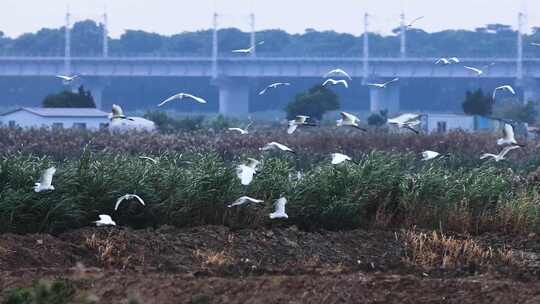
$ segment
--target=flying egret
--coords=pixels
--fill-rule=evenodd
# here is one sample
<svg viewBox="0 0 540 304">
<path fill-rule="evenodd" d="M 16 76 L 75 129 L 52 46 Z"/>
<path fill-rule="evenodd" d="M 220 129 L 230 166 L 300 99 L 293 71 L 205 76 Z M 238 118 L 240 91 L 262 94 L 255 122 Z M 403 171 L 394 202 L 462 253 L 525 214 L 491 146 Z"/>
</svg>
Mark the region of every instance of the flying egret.
<svg viewBox="0 0 540 304">
<path fill-rule="evenodd" d="M 348 88 L 348 84 L 346 80 L 336 80 L 331 78 L 329 79 L 328 79 L 324 82 L 323 82 L 322 86 L 329 86 L 327 85 L 334 86 L 340 84 L 341 84 L 346 88 Z"/>
<path fill-rule="evenodd" d="M 208 102 L 202 98 L 195 96 L 191 94 L 185 93 L 179 93 L 172 96 L 161 102 L 158 106 L 159 107 L 160 107 L 171 101 L 176 100 L 182 100 L 186 98 L 192 99 L 199 103 L 205 104 Z"/>
<path fill-rule="evenodd" d="M 232 203 L 227 206 L 229 208 L 236 206 L 245 205 L 243 204 L 250 203 L 262 203 L 265 201 L 261 200 L 252 198 L 248 196 L 243 196 L 239 198 L 234 202 Z"/>
<path fill-rule="evenodd" d="M 339 68 L 332 70 L 327 73 L 323 76 L 323 78 L 334 77 L 338 77 L 343 76 L 347 78 L 352 81 L 352 79 L 350 75 L 346 72 L 343 70 Z"/>
<path fill-rule="evenodd" d="M 439 59 L 434 63 L 438 65 L 440 64 L 445 65 L 450 65 L 459 63 L 460 61 L 457 57 L 445 58 L 443 57 Z"/>
<path fill-rule="evenodd" d="M 469 70 L 477 74 L 477 76 L 479 76 L 483 74 L 484 73 L 481 69 L 474 67 L 468 66 L 464 66 L 464 68 Z"/>
<path fill-rule="evenodd" d="M 439 153 L 434 151 L 427 150 L 421 153 L 422 157 L 422 161 L 427 161 L 432 160 L 434 159 L 443 156 Z"/>
<path fill-rule="evenodd" d="M 410 22 L 408 23 L 406 27 L 409 28 L 410 28 L 418 21 L 424 18 L 424 16 L 419 16 L 421 17 L 418 17 L 414 19 Z"/>
<path fill-rule="evenodd" d="M 393 83 L 399 81 L 399 78 L 395 78 L 387 82 L 383 83 L 368 83 L 367 86 L 383 89 L 387 87 L 388 85 Z"/>
<path fill-rule="evenodd" d="M 248 130 L 250 126 L 251 126 L 253 122 L 250 122 L 244 129 L 236 127 L 232 128 L 228 128 L 229 131 L 234 131 L 238 132 L 242 135 L 246 135 L 250 133 L 249 132 Z"/>
<path fill-rule="evenodd" d="M 259 95 L 264 95 L 267 91 L 271 89 L 275 89 L 281 86 L 289 86 L 292 84 L 288 83 L 278 82 L 269 85 L 263 89 L 263 90 L 259 92 Z"/>
<path fill-rule="evenodd" d="M 250 162 L 246 165 L 242 164 L 237 167 L 236 172 L 238 177 L 241 181 L 242 186 L 243 185 L 248 185 L 252 182 L 254 174 L 255 174 L 257 170 L 257 166 L 261 163 L 257 160 L 252 158 L 247 158 Z"/>
<path fill-rule="evenodd" d="M 332 161 L 331 159 L 331 164 L 336 165 L 342 163 L 346 161 L 352 161 L 352 158 L 344 154 L 338 153 L 332 153 L 331 155 Z"/>
<path fill-rule="evenodd" d="M 104 226 L 116 226 L 116 224 L 109 215 L 102 214 L 97 216 L 100 218 L 98 221 L 94 221 L 97 227 Z"/>
<path fill-rule="evenodd" d="M 43 171 L 39 182 L 35 183 L 34 190 L 36 192 L 48 191 L 52 191 L 56 189 L 55 188 L 52 184 L 52 180 L 54 175 L 56 171 L 56 167 L 51 167 Z"/>
<path fill-rule="evenodd" d="M 133 121 L 133 119 L 128 117 L 124 115 L 123 110 L 119 105 L 113 103 L 111 113 L 109 113 L 109 119 L 112 120 L 123 119 Z"/>
<path fill-rule="evenodd" d="M 270 219 L 288 218 L 288 215 L 286 214 L 285 207 L 287 200 L 285 197 L 282 197 L 277 200 L 274 202 L 275 210 L 274 212 L 269 214 Z"/>
<path fill-rule="evenodd" d="M 158 163 L 157 159 L 156 159 L 150 157 L 144 156 L 140 156 L 139 159 L 146 160 L 152 162 L 152 163 L 156 164 Z"/>
<path fill-rule="evenodd" d="M 419 125 L 421 123 L 420 120 L 420 116 L 422 115 L 416 114 L 406 113 L 393 118 L 387 120 L 387 124 L 393 125 L 399 128 L 404 128 L 414 132 L 414 133 L 419 134 L 419 131 L 414 128 L 414 127 Z"/>
<path fill-rule="evenodd" d="M 290 134 L 294 133 L 296 129 L 300 126 L 316 126 L 316 124 L 306 122 L 308 121 L 306 120 L 310 118 L 310 116 L 301 115 L 297 115 L 295 119 L 288 122 L 288 126 L 287 133 Z"/>
<path fill-rule="evenodd" d="M 497 140 L 497 145 L 515 145 L 522 146 L 517 143 L 517 142 L 515 138 L 514 129 L 512 125 L 507 123 L 505 123 L 503 129 L 503 137 Z"/>
<path fill-rule="evenodd" d="M 496 87 L 493 92 L 492 96 L 493 100 L 495 100 L 497 91 L 501 90 L 502 91 L 508 91 L 514 95 L 516 94 L 515 90 L 514 89 L 511 85 L 501 85 L 503 86 Z"/>
<path fill-rule="evenodd" d="M 114 210 L 117 211 L 120 205 L 124 200 L 129 201 L 134 200 L 134 199 L 140 203 L 141 205 L 145 206 L 145 202 L 137 195 L 133 194 L 126 194 L 118 198 L 115 204 Z"/>
<path fill-rule="evenodd" d="M 336 121 L 337 123 L 337 127 L 345 126 L 349 126 L 354 127 L 363 131 L 367 131 L 368 130 L 359 126 L 360 119 L 356 116 L 352 114 L 345 112 L 340 112 L 341 118 Z"/>
<path fill-rule="evenodd" d="M 508 146 L 506 147 L 497 155 L 489 153 L 486 153 L 481 156 L 480 159 L 485 159 L 491 157 L 497 162 L 498 162 L 505 159 L 506 154 L 512 150 L 520 148 L 520 146 L 516 145 L 512 146 Z"/>
<path fill-rule="evenodd" d="M 254 45 L 253 47 L 252 47 L 245 49 L 237 49 L 232 51 L 232 53 L 247 54 L 251 54 L 255 49 Z M 263 41 L 261 41 L 256 44 L 258 45 L 262 45 L 266 42 Z"/>
<path fill-rule="evenodd" d="M 72 83 L 75 79 L 79 77 L 79 75 L 68 76 L 64 75 L 56 75 L 56 77 L 62 79 L 63 84 L 67 85 Z"/>
<path fill-rule="evenodd" d="M 288 147 L 282 144 L 275 142 L 270 142 L 263 147 L 258 150 L 264 151 L 271 150 L 275 150 L 277 149 L 283 151 L 292 153 L 296 153 L 295 151 Z"/>
</svg>

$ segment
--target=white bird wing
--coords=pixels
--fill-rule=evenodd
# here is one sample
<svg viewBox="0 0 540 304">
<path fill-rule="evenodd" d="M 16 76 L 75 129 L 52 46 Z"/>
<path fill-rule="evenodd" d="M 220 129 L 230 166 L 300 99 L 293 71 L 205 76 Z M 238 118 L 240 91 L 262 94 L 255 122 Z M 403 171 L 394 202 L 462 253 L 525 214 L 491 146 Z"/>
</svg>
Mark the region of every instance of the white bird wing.
<svg viewBox="0 0 540 304">
<path fill-rule="evenodd" d="M 251 53 L 253 48 L 249 48 L 247 49 L 240 49 L 234 50 L 231 52 L 236 53 Z"/>
<path fill-rule="evenodd" d="M 264 95 L 269 87 L 268 87 L 264 88 L 264 89 L 260 91 L 258 95 Z"/>
<path fill-rule="evenodd" d="M 255 171 L 254 169 L 248 166 L 244 165 L 239 165 L 237 168 L 237 175 L 240 180 L 242 185 L 248 185 L 252 182 Z"/>
<path fill-rule="evenodd" d="M 176 94 L 164 100 L 159 104 L 158 103 L 158 107 L 160 107 L 171 101 L 173 101 L 173 100 L 181 98 L 182 94 L 183 93 L 178 93 L 180 94 Z"/>
<path fill-rule="evenodd" d="M 145 203 L 141 197 L 137 195 L 132 195 L 132 197 L 136 198 L 138 202 L 142 204 L 144 206 L 146 206 Z"/>
<path fill-rule="evenodd" d="M 184 96 L 192 99 L 200 103 L 203 103 L 204 104 L 208 102 L 204 99 L 200 97 L 190 94 L 184 93 Z"/>
<path fill-rule="evenodd" d="M 128 195 L 124 195 L 120 197 L 119 197 L 116 202 L 115 205 L 114 209 L 115 211 L 118 210 L 119 207 L 121 203 L 125 200 L 129 199 L 129 196 Z"/>
<path fill-rule="evenodd" d="M 412 27 L 416 22 L 424 18 L 424 16 L 419 16 L 421 17 L 418 17 L 412 20 L 408 25 L 408 27 Z"/>
<path fill-rule="evenodd" d="M 488 158 L 489 157 L 495 158 L 498 156 L 490 153 L 485 153 L 483 154 L 482 154 L 480 158 L 481 160 L 484 159 Z"/>
<path fill-rule="evenodd" d="M 464 66 L 464 68 L 472 71 L 478 74 L 479 75 L 483 74 L 483 71 L 477 68 L 468 66 Z"/>
<path fill-rule="evenodd" d="M 337 84 L 337 82 L 333 79 L 327 79 L 327 80 L 323 82 L 322 86 L 327 86 L 328 84 L 333 85 Z"/>
<path fill-rule="evenodd" d="M 508 140 L 512 140 L 516 138 L 515 137 L 513 126 L 511 124 L 505 123 L 503 130 L 503 135 L 504 139 Z"/>
<path fill-rule="evenodd" d="M 407 113 L 405 113 L 393 118 L 389 119 L 388 120 L 389 123 L 400 124 L 405 124 L 409 122 L 418 120 L 420 116 L 419 114 Z"/>
<path fill-rule="evenodd" d="M 328 77 L 336 75 L 336 74 L 345 76 L 347 78 L 350 80 L 352 80 L 351 76 L 343 70 L 338 68 L 330 71 L 323 76 L 324 78 L 328 78 Z"/>
<path fill-rule="evenodd" d="M 355 123 L 353 122 L 359 121 L 358 117 L 355 116 L 355 115 L 345 112 L 341 112 L 340 114 L 344 121 L 349 121 Z"/>
<path fill-rule="evenodd" d="M 113 104 L 112 107 L 112 111 L 113 117 L 120 116 L 124 116 L 123 110 L 122 109 L 119 105 L 115 104 Z"/>
<path fill-rule="evenodd" d="M 378 88 L 384 88 L 384 84 L 378 83 L 369 83 L 365 85 Z"/>
<path fill-rule="evenodd" d="M 113 223 L 113 221 L 111 217 L 108 215 L 102 214 L 97 216 L 100 218 L 100 221 L 109 223 Z"/>
<path fill-rule="evenodd" d="M 433 159 L 440 155 L 438 152 L 432 151 L 427 150 L 427 151 L 422 152 L 423 159 L 421 159 L 425 161 Z"/>
<path fill-rule="evenodd" d="M 517 149 L 521 147 L 516 145 L 514 146 L 508 146 L 503 149 L 499 155 L 501 157 L 503 157 L 511 151 L 515 149 Z"/>
<path fill-rule="evenodd" d="M 41 177 L 40 182 L 43 187 L 46 187 L 51 186 L 53 177 L 56 171 L 56 168 L 52 167 L 50 168 L 49 168 L 44 171 L 43 172 Z"/>
<path fill-rule="evenodd" d="M 287 132 L 289 134 L 293 134 L 296 130 L 298 126 L 298 125 L 295 120 L 290 120 L 292 121 L 289 121 Z"/>
<path fill-rule="evenodd" d="M 339 80 L 338 83 L 342 83 L 346 88 L 350 87 L 348 85 L 348 82 L 345 80 Z"/>
<path fill-rule="evenodd" d="M 452 62 L 456 63 L 460 63 L 460 61 L 457 57 L 453 57 L 448 59 L 449 63 Z"/>
<path fill-rule="evenodd" d="M 244 130 L 240 128 L 228 128 L 229 131 L 237 131 L 242 134 L 246 134 L 246 130 Z"/>
<path fill-rule="evenodd" d="M 64 80 L 68 81 L 72 80 L 72 78 L 67 76 L 61 75 L 56 75 L 56 77 Z"/>
<path fill-rule="evenodd" d="M 332 164 L 334 165 L 339 164 L 347 160 L 351 160 L 352 159 L 348 156 L 340 153 L 334 153 L 331 155 L 332 157 L 331 165 Z"/>
<path fill-rule="evenodd" d="M 435 64 L 439 64 L 442 63 L 446 65 L 447 64 L 449 64 L 449 60 L 445 58 L 442 58 L 438 59 L 435 63 Z"/>
<path fill-rule="evenodd" d="M 383 84 L 384 88 L 385 87 L 390 84 L 395 82 L 399 81 L 399 78 L 395 78 Z"/>
<path fill-rule="evenodd" d="M 285 207 L 287 203 L 287 199 L 284 197 L 282 197 L 277 200 L 274 202 L 275 210 L 273 214 L 271 214 L 271 218 L 278 217 L 287 217 Z"/>
<path fill-rule="evenodd" d="M 247 166 L 255 170 L 257 169 L 257 166 L 261 163 L 257 160 L 252 158 L 248 158 L 249 162 L 250 161 Z"/>
<path fill-rule="evenodd" d="M 286 146 L 282 144 L 276 142 L 272 142 L 271 145 L 273 145 L 279 149 L 285 151 L 287 151 L 292 152 L 293 150 Z"/>
</svg>

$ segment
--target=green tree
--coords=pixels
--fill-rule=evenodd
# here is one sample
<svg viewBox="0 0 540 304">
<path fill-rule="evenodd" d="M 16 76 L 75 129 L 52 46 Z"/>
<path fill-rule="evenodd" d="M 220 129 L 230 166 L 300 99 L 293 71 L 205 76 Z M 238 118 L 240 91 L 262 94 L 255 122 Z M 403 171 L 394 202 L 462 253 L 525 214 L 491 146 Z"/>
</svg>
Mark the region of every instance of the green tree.
<svg viewBox="0 0 540 304">
<path fill-rule="evenodd" d="M 86 91 L 83 86 L 79 86 L 77 94 L 69 91 L 63 91 L 59 93 L 55 94 L 48 95 L 43 101 L 42 105 L 46 108 L 63 108 L 61 107 L 70 108 L 96 108 L 95 103 L 90 91 Z"/>
<path fill-rule="evenodd" d="M 539 113 L 538 112 L 537 107 L 538 103 L 531 101 L 525 104 L 520 102 L 512 101 L 507 101 L 509 102 L 504 102 L 497 105 L 494 110 L 495 116 L 498 117 L 515 121 L 520 122 L 532 124 L 536 122 Z"/>
<path fill-rule="evenodd" d="M 321 85 L 316 85 L 308 90 L 307 92 L 301 93 L 296 95 L 295 100 L 291 102 L 286 106 L 285 110 L 287 114 L 287 119 L 293 119 L 298 115 L 307 115 L 314 119 L 321 120 L 323 116 L 327 111 L 339 110 L 340 104 L 338 95 L 329 89 Z"/>
<path fill-rule="evenodd" d="M 382 110 L 378 113 L 374 113 L 368 117 L 367 122 L 368 120 L 368 125 L 372 126 L 376 126 L 379 127 L 383 125 L 387 122 L 388 116 L 388 110 Z"/>
<path fill-rule="evenodd" d="M 465 114 L 472 115 L 479 115 L 484 116 L 491 115 L 493 111 L 494 101 L 492 97 L 484 95 L 482 90 L 480 89 L 473 92 L 467 91 L 466 94 L 465 101 L 462 103 L 462 107 Z"/>
</svg>

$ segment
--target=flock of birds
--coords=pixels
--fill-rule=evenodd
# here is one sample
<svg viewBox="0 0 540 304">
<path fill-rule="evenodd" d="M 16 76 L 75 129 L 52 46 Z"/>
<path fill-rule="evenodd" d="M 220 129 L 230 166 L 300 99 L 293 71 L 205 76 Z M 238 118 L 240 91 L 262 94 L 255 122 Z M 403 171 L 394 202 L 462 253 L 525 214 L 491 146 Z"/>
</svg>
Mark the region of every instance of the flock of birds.
<svg viewBox="0 0 540 304">
<path fill-rule="evenodd" d="M 504 122 L 503 137 L 497 140 L 498 146 L 505 146 L 499 154 L 486 153 L 481 155 L 480 159 L 492 158 L 497 162 L 504 160 L 508 153 L 523 146 L 516 141 L 512 124 Z M 388 119 L 387 123 L 392 126 L 419 134 L 418 127 L 421 123 L 421 114 L 405 113 L 393 118 Z M 261 162 L 252 158 L 248 158 L 249 162 L 237 166 L 236 173 L 242 185 L 247 186 L 252 182 L 259 169 Z M 321 84 L 325 87 L 341 85 L 348 89 L 352 77 L 342 69 L 338 68 L 330 71 L 323 76 L 326 80 Z M 39 182 L 35 183 L 34 192 L 52 191 L 55 189 L 51 182 L 57 169 L 51 167 L 44 171 Z M 363 131 L 368 131 L 360 125 L 360 119 L 352 113 L 341 112 L 340 117 L 336 122 L 336 127 L 351 127 Z M 298 115 L 295 119 L 288 121 L 287 134 L 293 134 L 299 127 L 316 126 L 307 115 Z M 191 100 L 203 104 L 208 103 L 205 99 L 188 93 L 182 92 L 169 97 L 157 105 L 161 107 L 173 101 L 182 101 Z M 269 214 L 270 219 L 288 218 L 285 207 L 288 200 L 282 196 L 274 202 L 275 211 Z M 116 201 L 114 209 L 116 212 L 123 201 L 136 202 L 145 207 L 144 199 L 134 194 L 125 194 Z M 243 196 L 226 206 L 232 209 L 246 204 L 261 203 L 265 201 L 247 196 Z M 125 116 L 120 106 L 112 105 L 112 112 L 109 117 L 111 121 L 120 120 L 132 121 L 137 119 Z M 278 142 L 271 142 L 261 147 L 261 151 L 275 150 L 292 153 L 296 151 Z M 331 153 L 331 165 L 338 165 L 348 161 L 354 162 L 352 158 L 344 154 L 338 153 Z M 421 153 L 423 162 L 449 156 L 435 151 L 428 150 Z M 277 89 L 292 85 L 287 82 L 277 82 L 269 85 L 260 91 L 258 95 L 263 95 Z M 101 214 L 98 221 L 93 222 L 98 226 L 116 226 L 110 215 Z M 378 89 L 385 89 L 399 81 L 399 77 L 382 83 L 368 83 L 365 85 Z M 446 66 L 458 64 L 462 62 L 456 57 L 438 59 L 434 64 Z M 494 89 L 492 98 L 495 99 L 498 91 L 507 91 L 514 95 L 515 91 L 511 85 L 502 85 Z M 252 121 L 245 127 L 228 128 L 230 132 L 237 132 L 241 135 L 248 135 Z M 484 74 L 484 70 L 495 63 L 480 68 L 469 66 L 463 67 L 479 76 Z M 79 75 L 70 76 L 58 75 L 65 85 L 72 83 Z M 254 51 L 254 47 L 235 50 L 231 52 L 242 54 L 249 54 Z M 408 23 L 408 28 L 424 17 L 419 17 Z M 157 163 L 154 159 L 144 156 L 140 158 Z M 264 40 L 257 44 L 262 45 Z"/>
</svg>

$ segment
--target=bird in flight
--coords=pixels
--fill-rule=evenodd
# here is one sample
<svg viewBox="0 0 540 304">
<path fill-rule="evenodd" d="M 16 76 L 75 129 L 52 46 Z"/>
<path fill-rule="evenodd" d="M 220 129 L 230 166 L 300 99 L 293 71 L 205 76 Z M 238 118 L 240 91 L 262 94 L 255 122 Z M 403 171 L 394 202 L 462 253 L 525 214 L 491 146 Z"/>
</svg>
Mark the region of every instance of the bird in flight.
<svg viewBox="0 0 540 304">
<path fill-rule="evenodd" d="M 56 167 L 51 167 L 43 171 L 39 182 L 35 183 L 34 190 L 36 192 L 51 191 L 55 190 L 54 186 L 52 184 L 52 180 L 54 175 L 56 171 Z"/>
<path fill-rule="evenodd" d="M 243 196 L 239 198 L 234 202 L 232 203 L 227 206 L 229 208 L 236 206 L 245 205 L 243 204 L 250 203 L 262 203 L 265 201 L 261 200 L 252 198 L 248 196 Z"/>
<path fill-rule="evenodd" d="M 477 74 L 477 76 L 479 76 L 483 74 L 484 73 L 483 70 L 482 70 L 478 68 L 468 66 L 464 66 L 464 68 L 469 70 Z"/>
<path fill-rule="evenodd" d="M 359 129 L 363 131 L 367 131 L 368 130 L 359 126 L 360 120 L 358 117 L 352 114 L 345 112 L 340 112 L 341 118 L 336 121 L 337 123 L 337 127 L 346 126 L 350 126 Z"/>
<path fill-rule="evenodd" d="M 383 83 L 368 83 L 367 86 L 378 88 L 382 89 L 387 87 L 389 85 L 398 81 L 399 81 L 399 78 L 395 78 L 387 82 Z"/>
<path fill-rule="evenodd" d="M 497 145 L 511 145 L 524 146 L 519 144 L 518 143 L 515 138 L 514 129 L 512 125 L 508 123 L 505 123 L 502 132 L 503 130 L 503 137 L 497 140 Z"/>
<path fill-rule="evenodd" d="M 288 215 L 286 214 L 285 207 L 286 203 L 287 205 L 287 199 L 284 197 L 282 197 L 277 200 L 276 200 L 274 204 L 275 208 L 275 211 L 269 215 L 270 219 L 288 218 Z"/>
<path fill-rule="evenodd" d="M 492 96 L 493 100 L 495 100 L 497 92 L 497 91 L 501 90 L 502 91 L 508 91 L 514 95 L 516 94 L 515 90 L 514 89 L 511 85 L 505 85 L 497 87 L 496 87 L 493 92 Z"/>
<path fill-rule="evenodd" d="M 322 86 L 329 86 L 327 85 L 334 86 L 340 84 L 341 84 L 346 88 L 348 88 L 348 84 L 346 80 L 336 80 L 331 78 L 329 79 L 328 79 L 324 82 L 323 82 Z"/>
<path fill-rule="evenodd" d="M 100 218 L 98 221 L 94 221 L 97 227 L 104 226 L 116 226 L 116 224 L 109 215 L 102 214 L 97 216 Z"/>
<path fill-rule="evenodd" d="M 228 128 L 229 131 L 233 131 L 241 133 L 239 134 L 241 135 L 245 135 L 249 134 L 248 128 L 249 129 L 250 125 L 251 126 L 253 122 L 250 122 L 244 129 L 236 127 L 230 128 Z"/>
<path fill-rule="evenodd" d="M 406 113 L 408 114 L 403 114 L 393 118 L 389 119 L 388 119 L 387 123 L 391 125 L 393 125 L 399 128 L 402 128 L 407 129 L 414 132 L 414 133 L 419 134 L 419 131 L 414 128 L 416 126 L 420 125 L 421 121 L 420 120 L 420 116 L 422 115 L 416 114 L 412 114 Z"/>
<path fill-rule="evenodd" d="M 336 165 L 342 163 L 346 161 L 352 161 L 352 158 L 344 154 L 338 153 L 332 153 L 331 156 L 331 163 L 332 165 Z"/>
<path fill-rule="evenodd" d="M 117 199 L 114 209 L 116 212 L 123 201 L 130 201 L 135 199 L 137 201 L 142 205 L 145 206 L 145 202 L 137 195 L 133 194 L 126 194 Z"/>
<path fill-rule="evenodd" d="M 351 76 L 343 70 L 339 68 L 332 70 L 327 73 L 322 77 L 324 78 L 333 77 L 337 77 L 342 76 L 347 78 L 350 80 L 352 80 Z"/>
<path fill-rule="evenodd" d="M 516 145 L 512 145 L 514 146 L 508 146 L 506 147 L 498 154 L 497 155 L 489 153 L 481 154 L 483 155 L 479 158 L 481 159 L 485 159 L 490 157 L 494 159 L 497 163 L 498 162 L 505 159 L 505 156 L 511 151 L 520 148 L 520 146 Z"/>
<path fill-rule="evenodd" d="M 128 120 L 133 121 L 133 119 L 125 116 L 123 112 L 123 110 L 119 105 L 113 104 L 112 107 L 112 113 L 108 115 L 110 120 L 117 119 L 124 119 Z"/>
<path fill-rule="evenodd" d="M 278 82 L 269 85 L 261 91 L 260 90 L 259 95 L 264 95 L 267 91 L 271 89 L 275 89 L 281 86 L 290 86 L 290 83 L 286 83 Z"/>
<path fill-rule="evenodd" d="M 297 115 L 295 119 L 288 122 L 288 126 L 287 133 L 289 134 L 293 134 L 299 126 L 316 126 L 316 124 L 306 122 L 308 121 L 306 120 L 310 118 L 310 116 L 301 115 Z"/>
<path fill-rule="evenodd" d="M 62 79 L 63 84 L 67 85 L 72 83 L 75 79 L 79 77 L 79 75 L 68 76 L 64 75 L 56 75 L 56 77 Z"/>
<path fill-rule="evenodd" d="M 192 99 L 199 103 L 206 104 L 207 102 L 205 99 L 195 96 L 191 94 L 185 93 L 179 93 L 172 96 L 161 102 L 158 106 L 159 107 L 160 107 L 171 101 L 175 100 Z"/>
<path fill-rule="evenodd" d="M 439 153 L 434 151 L 427 150 L 421 153 L 422 157 L 422 161 L 427 161 L 435 159 L 443 156 L 443 155 Z"/>
<path fill-rule="evenodd" d="M 243 49 L 237 49 L 232 51 L 232 53 L 247 54 L 251 54 L 255 49 L 255 47 L 249 47 L 251 48 Z M 264 41 L 260 41 L 257 45 L 263 45 L 265 43 Z"/>
<path fill-rule="evenodd" d="M 447 65 L 456 64 L 460 62 L 460 61 L 457 57 L 445 58 L 444 57 L 439 59 L 434 63 L 438 65 L 440 64 L 445 65 Z"/>
<path fill-rule="evenodd" d="M 259 149 L 262 151 L 273 150 L 280 150 L 286 152 L 295 153 L 295 151 L 288 147 L 282 144 L 275 142 L 271 142 L 267 144 L 263 147 Z"/>
<path fill-rule="evenodd" d="M 414 19 L 410 22 L 408 23 L 406 27 L 409 28 L 410 28 L 418 21 L 424 18 L 424 16 L 419 16 L 421 17 L 418 17 Z"/>
<path fill-rule="evenodd" d="M 238 166 L 236 172 L 238 177 L 241 181 L 242 186 L 243 185 L 248 185 L 252 182 L 254 174 L 255 174 L 257 170 L 257 166 L 261 163 L 257 160 L 252 158 L 248 158 L 249 162 L 247 165 L 242 164 Z"/>
</svg>

